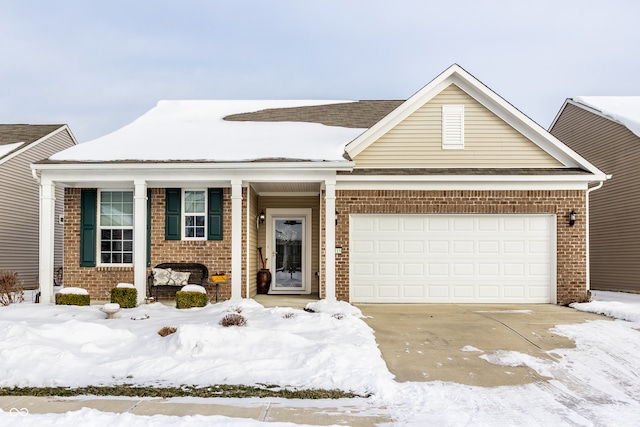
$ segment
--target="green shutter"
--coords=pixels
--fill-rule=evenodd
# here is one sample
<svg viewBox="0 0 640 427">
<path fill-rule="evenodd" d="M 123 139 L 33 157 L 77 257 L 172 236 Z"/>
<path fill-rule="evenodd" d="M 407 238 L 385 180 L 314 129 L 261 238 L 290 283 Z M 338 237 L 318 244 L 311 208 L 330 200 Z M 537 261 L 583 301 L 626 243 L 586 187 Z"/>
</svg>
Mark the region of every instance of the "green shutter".
<svg viewBox="0 0 640 427">
<path fill-rule="evenodd" d="M 171 188 L 166 188 L 165 229 L 165 240 L 181 240 L 181 189 Z"/>
<path fill-rule="evenodd" d="M 223 189 L 208 189 L 208 227 L 207 240 L 223 240 Z"/>
<path fill-rule="evenodd" d="M 151 189 L 148 189 L 147 192 L 147 227 L 146 225 L 147 233 L 147 267 L 151 267 Z"/>
<path fill-rule="evenodd" d="M 80 267 L 96 267 L 96 246 L 97 196 L 97 190 L 93 189 L 91 190 L 81 190 L 80 233 Z"/>
</svg>

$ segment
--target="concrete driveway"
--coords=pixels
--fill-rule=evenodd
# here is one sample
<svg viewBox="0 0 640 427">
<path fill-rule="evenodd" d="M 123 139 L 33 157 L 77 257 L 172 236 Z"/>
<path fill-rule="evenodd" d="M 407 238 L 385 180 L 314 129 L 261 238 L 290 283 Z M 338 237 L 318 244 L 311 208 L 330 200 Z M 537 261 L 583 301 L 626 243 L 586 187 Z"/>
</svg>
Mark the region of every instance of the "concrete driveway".
<svg viewBox="0 0 640 427">
<path fill-rule="evenodd" d="M 532 305 L 420 304 L 358 304 L 368 325 L 375 331 L 376 340 L 389 369 L 395 375 L 398 382 L 415 381 L 444 381 L 484 387 L 524 384 L 546 379 L 530 368 L 522 366 L 510 367 L 492 364 L 478 357 L 499 350 L 520 352 L 541 358 L 554 358 L 553 350 L 559 348 L 574 348 L 574 342 L 564 337 L 553 334 L 550 329 L 559 324 L 580 323 L 591 319 L 604 320 L 606 317 L 578 311 L 567 307 L 541 304 Z"/>
</svg>

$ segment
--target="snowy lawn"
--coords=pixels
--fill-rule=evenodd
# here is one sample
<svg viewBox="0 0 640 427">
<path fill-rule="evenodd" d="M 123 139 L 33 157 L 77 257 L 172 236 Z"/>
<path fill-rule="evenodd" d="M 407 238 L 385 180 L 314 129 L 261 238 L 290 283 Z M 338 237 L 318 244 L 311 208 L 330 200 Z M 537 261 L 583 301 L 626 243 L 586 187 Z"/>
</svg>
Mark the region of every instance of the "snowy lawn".
<svg viewBox="0 0 640 427">
<path fill-rule="evenodd" d="M 526 365 L 553 379 L 521 386 L 483 388 L 443 382 L 395 383 L 377 348 L 372 331 L 359 317 L 359 311 L 346 304 L 317 304 L 318 314 L 285 308 L 266 309 L 251 300 L 234 303 L 226 302 L 199 309 L 179 310 L 157 304 L 122 311 L 111 321 L 96 307 L 61 307 L 24 304 L 0 308 L 0 383 L 1 387 L 135 383 L 148 385 L 275 384 L 285 387 L 339 389 L 373 396 L 363 400 L 389 412 L 398 426 L 449 425 L 580 425 L 640 425 L 640 295 L 595 292 L 595 302 L 574 305 L 575 309 L 606 314 L 623 320 L 599 320 L 573 325 L 558 325 L 551 331 L 575 340 L 576 348 L 551 350 L 552 359 L 542 359 L 515 352 L 500 352 L 478 355 L 489 362 L 506 366 Z M 136 416 L 131 414 L 114 414 L 85 409 L 64 414 L 17 416 L 0 411 L 0 425 L 39 426 L 43 424 L 108 426 L 115 425 L 140 426 L 237 426 L 286 426 L 290 423 L 262 423 L 257 421 L 219 417 Z M 218 323 L 222 316 L 239 309 L 248 322 L 248 326 L 223 328 Z M 156 332 L 165 326 L 177 327 L 176 333 L 161 338 Z M 304 405 L 306 401 L 297 400 L 291 404 Z M 245 399 L 247 406 L 256 400 Z"/>
</svg>

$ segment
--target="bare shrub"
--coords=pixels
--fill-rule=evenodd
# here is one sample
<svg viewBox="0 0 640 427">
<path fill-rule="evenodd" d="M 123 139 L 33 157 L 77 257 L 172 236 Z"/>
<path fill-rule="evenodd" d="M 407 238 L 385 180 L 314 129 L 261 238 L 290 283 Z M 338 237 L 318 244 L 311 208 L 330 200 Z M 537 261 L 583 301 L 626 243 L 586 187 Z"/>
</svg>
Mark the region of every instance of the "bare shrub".
<svg viewBox="0 0 640 427">
<path fill-rule="evenodd" d="M 178 328 L 165 326 L 158 331 L 158 334 L 163 337 L 165 337 L 176 332 Z"/>
<path fill-rule="evenodd" d="M 228 313 L 221 319 L 220 323 L 223 327 L 236 326 L 246 326 L 247 322 L 246 318 L 241 315 L 237 313 Z"/>
<path fill-rule="evenodd" d="M 282 315 L 282 317 L 285 319 L 291 319 L 296 317 L 297 316 L 295 312 L 287 312 Z"/>
<path fill-rule="evenodd" d="M 0 273 L 0 305 L 7 306 L 13 303 L 20 303 L 24 302 L 24 291 L 22 282 L 20 281 L 16 272 L 6 270 L 2 270 Z"/>
</svg>

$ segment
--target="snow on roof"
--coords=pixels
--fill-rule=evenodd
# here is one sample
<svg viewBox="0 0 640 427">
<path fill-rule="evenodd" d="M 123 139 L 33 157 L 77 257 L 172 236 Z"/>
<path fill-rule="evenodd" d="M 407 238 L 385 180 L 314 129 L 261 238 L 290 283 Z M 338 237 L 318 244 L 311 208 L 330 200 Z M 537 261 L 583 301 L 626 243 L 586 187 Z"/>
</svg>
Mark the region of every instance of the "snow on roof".
<svg viewBox="0 0 640 427">
<path fill-rule="evenodd" d="M 309 100 L 287 101 L 253 101 L 185 100 L 181 101 L 161 101 L 152 109 L 128 125 L 112 133 L 94 140 L 74 146 L 51 156 L 51 161 L 123 161 L 127 160 L 150 161 L 249 161 L 263 159 L 279 159 L 325 161 L 343 161 L 344 145 L 362 133 L 364 129 L 345 128 L 314 123 L 294 122 L 242 122 L 223 120 L 227 115 L 258 111 L 271 108 L 284 108 L 354 102 L 350 101 L 323 101 Z"/>
<path fill-rule="evenodd" d="M 16 142 L 18 143 L 13 143 L 2 145 L 0 145 L 0 158 L 6 155 L 15 149 L 24 144 L 24 142 Z"/>
<path fill-rule="evenodd" d="M 599 111 L 605 116 L 619 122 L 625 126 L 636 135 L 640 137 L 640 96 L 582 96 L 573 98 L 575 102 L 585 105 Z"/>
</svg>

